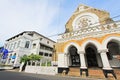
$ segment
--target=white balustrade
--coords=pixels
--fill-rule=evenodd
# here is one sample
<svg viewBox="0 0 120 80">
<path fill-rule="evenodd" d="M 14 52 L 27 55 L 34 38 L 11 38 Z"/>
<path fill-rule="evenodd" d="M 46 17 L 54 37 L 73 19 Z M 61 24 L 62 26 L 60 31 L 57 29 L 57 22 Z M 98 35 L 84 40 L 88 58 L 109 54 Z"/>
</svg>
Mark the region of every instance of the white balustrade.
<svg viewBox="0 0 120 80">
<path fill-rule="evenodd" d="M 114 32 L 112 33 L 116 32 L 120 32 L 120 21 L 116 21 L 118 22 L 108 23 L 110 24 L 101 25 L 90 27 L 82 28 L 79 30 L 67 33 L 61 34 L 59 36 L 58 42 L 63 42 L 71 39 L 75 39 L 77 36 L 77 40 L 78 38 L 79 40 L 86 37 L 94 37 L 92 36 L 96 37 L 101 35 L 108 34 Z"/>
</svg>

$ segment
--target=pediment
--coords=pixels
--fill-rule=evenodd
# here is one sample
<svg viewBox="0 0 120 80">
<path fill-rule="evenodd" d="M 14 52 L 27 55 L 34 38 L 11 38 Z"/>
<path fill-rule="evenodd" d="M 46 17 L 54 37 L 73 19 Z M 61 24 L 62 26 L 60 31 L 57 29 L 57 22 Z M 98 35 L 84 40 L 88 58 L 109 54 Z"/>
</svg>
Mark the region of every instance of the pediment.
<svg viewBox="0 0 120 80">
<path fill-rule="evenodd" d="M 92 27 L 97 25 L 104 24 L 108 22 L 107 20 L 103 22 L 102 23 L 103 19 L 110 19 L 109 13 L 104 10 L 102 10 L 95 8 L 82 4 L 80 4 L 77 8 L 76 10 L 67 22 L 65 26 L 66 27 L 66 31 L 64 32 L 69 32 L 82 29 L 83 28 Z"/>
<path fill-rule="evenodd" d="M 83 4 L 80 4 L 75 12 L 79 12 L 92 8 Z"/>
</svg>

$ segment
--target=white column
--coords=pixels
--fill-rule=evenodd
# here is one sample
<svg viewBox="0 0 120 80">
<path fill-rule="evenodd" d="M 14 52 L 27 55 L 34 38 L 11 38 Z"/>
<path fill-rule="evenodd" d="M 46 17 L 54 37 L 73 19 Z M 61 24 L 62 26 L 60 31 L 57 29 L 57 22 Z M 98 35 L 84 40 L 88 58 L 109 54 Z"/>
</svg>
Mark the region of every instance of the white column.
<svg viewBox="0 0 120 80">
<path fill-rule="evenodd" d="M 71 66 L 70 55 L 69 53 L 67 56 L 67 60 L 68 66 Z"/>
<path fill-rule="evenodd" d="M 80 56 L 81 67 L 79 68 L 84 69 L 88 68 L 86 66 L 85 55 L 84 57 L 85 52 L 83 51 L 81 51 L 79 52 Z"/>
<path fill-rule="evenodd" d="M 106 54 L 106 52 L 109 50 L 105 49 L 103 50 L 98 50 L 98 51 L 100 54 L 102 61 L 103 65 L 103 69 L 112 69 L 109 63 L 108 58 Z"/>
<path fill-rule="evenodd" d="M 68 67 L 68 54 L 66 52 L 64 55 L 64 66 Z"/>
<path fill-rule="evenodd" d="M 46 65 L 44 66 L 49 66 L 47 64 L 47 60 L 46 62 Z"/>
<path fill-rule="evenodd" d="M 30 63 L 31 61 L 31 67 L 33 63 L 31 60 Z"/>
<path fill-rule="evenodd" d="M 35 66 L 37 66 L 37 61 L 35 61 Z"/>
<path fill-rule="evenodd" d="M 26 66 L 28 66 L 28 62 L 27 60 Z"/>
<path fill-rule="evenodd" d="M 5 64 L 10 64 L 8 63 L 9 61 L 10 55 L 9 54 Z"/>
<path fill-rule="evenodd" d="M 13 66 L 17 66 L 20 65 L 20 58 L 18 54 L 16 54 L 16 58 L 14 60 Z"/>
</svg>

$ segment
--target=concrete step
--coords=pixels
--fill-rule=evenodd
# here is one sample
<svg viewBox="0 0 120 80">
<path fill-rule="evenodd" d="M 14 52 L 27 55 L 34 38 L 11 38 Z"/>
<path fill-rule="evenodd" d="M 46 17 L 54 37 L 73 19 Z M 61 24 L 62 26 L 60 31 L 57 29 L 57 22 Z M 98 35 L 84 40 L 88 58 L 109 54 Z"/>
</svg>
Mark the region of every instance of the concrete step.
<svg viewBox="0 0 120 80">
<path fill-rule="evenodd" d="M 69 68 L 68 76 L 69 75 L 70 76 L 77 76 L 75 77 L 80 76 L 80 68 L 78 67 L 73 67 Z"/>
<path fill-rule="evenodd" d="M 102 69 L 98 69 L 100 68 L 96 69 L 88 69 L 89 76 L 91 77 L 104 78 L 104 75 Z"/>
<path fill-rule="evenodd" d="M 120 69 L 114 69 L 114 71 L 117 77 L 117 79 L 120 79 Z"/>
<path fill-rule="evenodd" d="M 92 77 L 101 78 L 105 78 L 103 72 L 103 70 L 101 69 L 96 70 L 90 69 L 89 70 L 89 76 Z M 119 80 L 120 78 L 120 69 L 114 69 L 114 71 L 117 77 L 117 80 Z M 115 80 L 115 79 L 112 74 L 108 74 L 108 80 Z"/>
<path fill-rule="evenodd" d="M 88 69 L 89 77 L 103 78 L 104 78 L 104 75 L 102 69 L 96 68 L 92 68 L 94 69 Z M 72 67 L 74 68 L 69 68 L 69 72 L 68 75 L 71 76 L 78 76 L 79 78 L 80 74 L 80 68 L 76 68 Z M 82 76 L 86 76 L 86 73 L 84 71 Z"/>
<path fill-rule="evenodd" d="M 78 67 L 73 67 L 69 68 L 69 71 L 80 72 L 80 68 Z"/>
<path fill-rule="evenodd" d="M 80 75 L 80 73 L 78 72 L 69 72 L 68 75 L 70 76 L 74 76 L 79 77 Z"/>
</svg>

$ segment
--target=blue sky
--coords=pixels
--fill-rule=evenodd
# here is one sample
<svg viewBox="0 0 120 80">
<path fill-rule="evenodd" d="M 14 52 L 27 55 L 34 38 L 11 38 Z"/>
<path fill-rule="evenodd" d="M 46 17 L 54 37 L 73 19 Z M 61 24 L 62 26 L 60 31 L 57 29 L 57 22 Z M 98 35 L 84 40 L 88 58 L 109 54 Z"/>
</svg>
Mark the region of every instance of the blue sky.
<svg viewBox="0 0 120 80">
<path fill-rule="evenodd" d="M 0 0 L 0 37 L 0 46 L 2 46 L 4 44 L 5 40 L 21 32 L 26 31 L 35 31 L 46 36 L 50 36 L 56 34 L 63 33 L 65 30 L 65 24 L 70 17 L 76 9 L 77 8 L 79 4 L 84 4 L 90 6 L 110 12 L 111 17 L 112 17 L 116 16 L 120 14 L 120 0 Z M 56 40 L 57 37 L 56 36 L 52 36 L 51 39 Z M 116 19 L 119 20 L 120 18 Z"/>
</svg>

